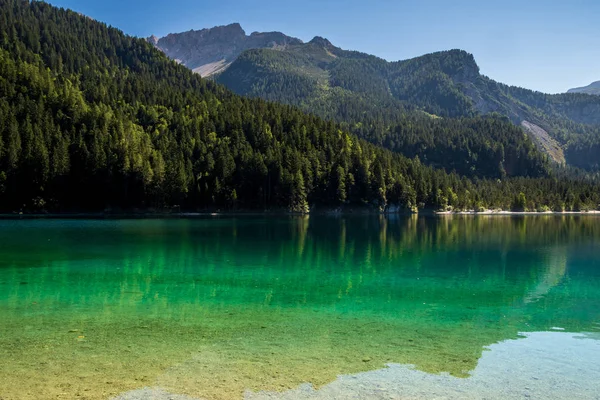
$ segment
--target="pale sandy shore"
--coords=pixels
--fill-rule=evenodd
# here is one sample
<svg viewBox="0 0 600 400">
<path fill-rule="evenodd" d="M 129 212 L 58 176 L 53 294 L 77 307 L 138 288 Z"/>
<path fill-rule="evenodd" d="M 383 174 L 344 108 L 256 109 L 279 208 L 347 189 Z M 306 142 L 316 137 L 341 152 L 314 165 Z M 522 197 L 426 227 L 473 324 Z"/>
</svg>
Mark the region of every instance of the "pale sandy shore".
<svg viewBox="0 0 600 400">
<path fill-rule="evenodd" d="M 190 218 L 252 216 L 304 216 L 308 215 L 317 216 L 384 215 L 475 215 L 497 215 L 501 216 L 520 215 L 600 215 L 600 210 L 553 212 L 555 211 L 537 212 L 521 212 L 498 210 L 492 210 L 476 211 L 472 210 L 462 211 L 436 211 L 429 209 L 414 212 L 407 210 L 394 208 L 384 211 L 366 208 L 346 209 L 319 209 L 306 214 L 290 212 L 284 210 L 262 211 L 236 211 L 214 212 L 149 212 L 127 213 L 44 213 L 40 214 L 32 213 L 22 213 L 0 214 L 0 220 L 5 219 L 11 220 L 16 219 L 118 219 L 161 218 Z"/>
<path fill-rule="evenodd" d="M 438 399 L 567 399 L 600 400 L 600 334 L 575 334 L 560 332 L 527 333 L 522 339 L 506 341 L 490 346 L 468 378 L 458 378 L 445 374 L 430 374 L 416 370 L 412 366 L 393 364 L 384 369 L 350 375 L 339 376 L 335 381 L 318 389 L 309 384 L 284 392 L 246 392 L 244 398 L 248 400 L 338 400 Z M 196 398 L 171 393 L 160 388 L 144 388 L 117 396 L 112 400 L 200 400 Z"/>
<path fill-rule="evenodd" d="M 569 211 L 557 212 L 553 211 L 537 212 L 521 212 L 513 211 L 495 210 L 491 210 L 477 211 L 471 210 L 469 211 L 439 211 L 434 213 L 437 215 L 600 215 L 600 211 L 596 210 L 584 211 Z"/>
</svg>

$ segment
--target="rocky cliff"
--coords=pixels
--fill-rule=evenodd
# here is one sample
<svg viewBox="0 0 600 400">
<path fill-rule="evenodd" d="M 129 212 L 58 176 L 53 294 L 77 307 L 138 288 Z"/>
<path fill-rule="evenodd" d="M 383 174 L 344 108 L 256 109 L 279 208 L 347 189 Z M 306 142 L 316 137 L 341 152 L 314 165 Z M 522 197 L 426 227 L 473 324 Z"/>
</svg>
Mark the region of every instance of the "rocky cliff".
<svg viewBox="0 0 600 400">
<path fill-rule="evenodd" d="M 291 44 L 303 44 L 301 40 L 287 36 L 279 32 L 255 32 L 247 36 L 239 23 L 229 25 L 168 35 L 160 39 L 153 36 L 147 39 L 171 58 L 181 63 L 203 76 L 209 76 L 221 72 L 234 61 L 244 50 L 261 48 L 284 49 Z"/>
</svg>

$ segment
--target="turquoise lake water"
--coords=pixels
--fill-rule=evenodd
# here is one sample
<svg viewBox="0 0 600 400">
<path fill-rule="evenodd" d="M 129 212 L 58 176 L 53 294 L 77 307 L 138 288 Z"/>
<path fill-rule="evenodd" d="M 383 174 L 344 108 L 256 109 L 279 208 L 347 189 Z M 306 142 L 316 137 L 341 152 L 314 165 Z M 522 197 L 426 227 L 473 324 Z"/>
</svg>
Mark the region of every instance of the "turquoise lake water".
<svg viewBox="0 0 600 400">
<path fill-rule="evenodd" d="M 341 376 L 384 369 L 388 364 L 414 366 L 415 374 L 440 374 L 458 382 L 468 382 L 497 344 L 547 339 L 543 332 L 567 335 L 572 353 L 600 342 L 600 216 L 387 217 L 378 216 L 314 217 L 214 217 L 187 219 L 71 220 L 2 220 L 0 224 L 0 399 L 107 399 L 138 388 L 155 387 L 196 398 L 235 399 L 262 391 L 284 393 L 309 382 L 316 389 L 327 388 Z M 535 356 L 557 362 L 553 369 L 573 371 L 573 361 L 553 356 L 560 343 L 539 341 Z M 583 351 L 583 365 L 600 365 L 596 352 Z M 525 351 L 513 346 L 511 355 L 516 361 Z M 578 373 L 563 373 L 565 382 Z M 586 340 L 571 340 L 584 334 Z"/>
</svg>

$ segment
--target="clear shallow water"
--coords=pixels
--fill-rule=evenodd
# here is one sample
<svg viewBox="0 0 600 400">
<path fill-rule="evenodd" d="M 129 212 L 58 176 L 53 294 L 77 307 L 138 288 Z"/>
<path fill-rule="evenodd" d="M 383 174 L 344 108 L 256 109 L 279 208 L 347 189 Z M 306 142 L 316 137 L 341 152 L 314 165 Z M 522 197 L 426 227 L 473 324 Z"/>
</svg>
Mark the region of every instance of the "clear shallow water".
<svg viewBox="0 0 600 400">
<path fill-rule="evenodd" d="M 88 398 L 103 399 L 146 386 L 160 386 L 171 392 L 213 399 L 241 398 L 245 391 L 285 392 L 307 382 L 319 388 L 336 381 L 336 376 L 379 370 L 389 363 L 414 365 L 419 373 L 446 373 L 462 382 L 475 371 L 488 345 L 519 338 L 526 332 L 586 333 L 590 343 L 596 343 L 600 326 L 600 218 L 569 216 L 419 218 L 415 217 L 330 217 L 230 218 L 175 220 L 38 220 L 0 221 L 0 399 Z M 536 353 L 540 360 L 556 360 L 556 345 L 541 346 Z M 564 381 L 576 377 L 573 361 L 560 356 Z M 582 360 L 584 365 L 597 365 L 600 360 Z M 518 361 L 519 349 L 511 357 Z"/>
</svg>

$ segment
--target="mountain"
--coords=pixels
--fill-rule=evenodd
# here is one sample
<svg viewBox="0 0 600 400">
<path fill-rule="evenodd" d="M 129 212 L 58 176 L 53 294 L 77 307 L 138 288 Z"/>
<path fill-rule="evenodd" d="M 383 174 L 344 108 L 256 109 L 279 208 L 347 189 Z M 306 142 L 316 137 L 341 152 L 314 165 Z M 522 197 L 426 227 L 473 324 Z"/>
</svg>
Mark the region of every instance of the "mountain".
<svg viewBox="0 0 600 400">
<path fill-rule="evenodd" d="M 520 177 L 501 179 L 471 179 L 424 165 L 418 158 L 410 159 L 357 138 L 336 123 L 302 112 L 299 108 L 238 96 L 223 86 L 207 80 L 171 60 L 145 40 L 127 36 L 119 30 L 72 12 L 38 1 L 0 0 L 0 157 L 0 211 L 100 211 L 106 209 L 256 210 L 281 209 L 304 212 L 311 207 L 367 207 L 379 209 L 477 209 L 490 207 L 539 210 L 596 208 L 600 202 L 600 186 L 588 179 L 573 179 L 544 172 L 538 177 Z M 504 160 L 499 147 L 493 163 Z"/>
<path fill-rule="evenodd" d="M 585 87 L 575 88 L 568 90 L 568 93 L 582 93 L 594 95 L 600 95 L 600 81 L 597 81 Z"/>
<path fill-rule="evenodd" d="M 589 170 L 598 170 L 600 163 L 600 131 L 600 99 L 578 94 L 549 95 L 502 84 L 482 75 L 473 56 L 462 50 L 443 51 L 403 61 L 389 62 L 367 54 L 340 49 L 324 38 L 316 37 L 308 43 L 291 42 L 279 48 L 253 48 L 240 53 L 227 68 L 222 68 L 214 78 L 239 94 L 295 105 L 306 111 L 339 122 L 354 133 L 376 144 L 385 145 L 408 156 L 419 155 L 426 163 L 467 174 L 480 175 L 481 163 L 471 158 L 471 147 L 459 144 L 458 158 L 443 156 L 444 151 L 458 146 L 453 141 L 458 134 L 464 141 L 473 140 L 483 147 L 489 142 L 493 148 L 529 148 L 528 140 L 550 159 L 561 165 L 565 164 Z M 396 134 L 405 130 L 400 126 L 410 119 L 413 126 L 436 125 L 426 130 L 444 130 L 448 119 L 476 118 L 487 116 L 507 118 L 530 138 L 526 141 L 505 124 L 498 121 L 496 137 L 509 136 L 503 143 L 489 137 L 488 132 L 473 131 L 469 121 L 463 127 L 451 122 L 456 135 L 445 140 L 421 129 L 413 133 L 413 146 L 406 146 L 407 137 Z M 492 175 L 530 175 L 530 169 L 507 171 L 499 166 Z M 415 149 L 429 149 L 432 144 L 439 148 L 438 157 L 432 160 L 430 154 Z M 487 159 L 492 154 L 477 154 Z M 437 120 L 434 124 L 425 120 L 432 118 Z M 526 150 L 535 159 L 534 151 Z"/>
<path fill-rule="evenodd" d="M 341 50 L 324 38 L 316 37 L 308 43 L 289 47 L 284 51 L 254 49 L 245 52 L 229 67 L 215 79 L 240 94 L 294 105 L 325 118 L 336 120 L 354 133 L 376 144 L 384 146 L 410 157 L 418 156 L 427 164 L 468 175 L 481 177 L 528 176 L 540 176 L 545 168 L 541 153 L 536 151 L 534 143 L 508 121 L 497 117 L 481 117 L 475 112 L 463 113 L 466 119 L 461 120 L 438 117 L 459 115 L 459 110 L 426 109 L 426 114 L 418 103 L 431 95 L 439 95 L 440 104 L 456 107 L 469 101 L 456 90 L 445 93 L 446 88 L 438 88 L 438 93 L 427 93 L 427 89 L 412 89 L 422 91 L 414 95 L 398 88 L 408 84 L 401 81 L 404 75 L 390 68 L 390 63 L 378 58 L 361 53 Z"/>
<path fill-rule="evenodd" d="M 369 132 L 355 132 L 365 138 L 389 135 L 401 118 L 397 115 L 417 111 L 424 112 L 436 118 L 471 118 L 482 115 L 496 114 L 507 117 L 515 125 L 522 126 L 539 148 L 555 162 L 590 169 L 598 168 L 600 157 L 589 157 L 600 145 L 600 99 L 579 94 L 549 95 L 520 88 L 504 85 L 482 75 L 472 55 L 460 50 L 433 53 L 409 60 L 390 63 L 369 55 L 342 50 L 329 44 L 322 46 L 318 40 L 306 44 L 291 46 L 283 52 L 260 49 L 246 51 L 226 70 L 217 77 L 217 81 L 224 84 L 239 94 L 254 96 L 300 106 L 305 110 L 325 117 L 352 124 L 363 124 L 375 118 L 380 127 Z M 584 148 L 594 150 L 583 155 L 581 148 L 585 142 Z"/>
<path fill-rule="evenodd" d="M 172 34 L 162 38 L 151 36 L 148 40 L 171 58 L 179 62 L 203 76 L 209 76 L 224 70 L 244 51 L 248 49 L 266 48 L 283 50 L 289 46 L 301 44 L 301 40 L 276 32 L 261 33 L 255 32 L 248 36 L 237 22 L 229 25 L 196 31 L 192 30 L 184 33 Z"/>
</svg>

